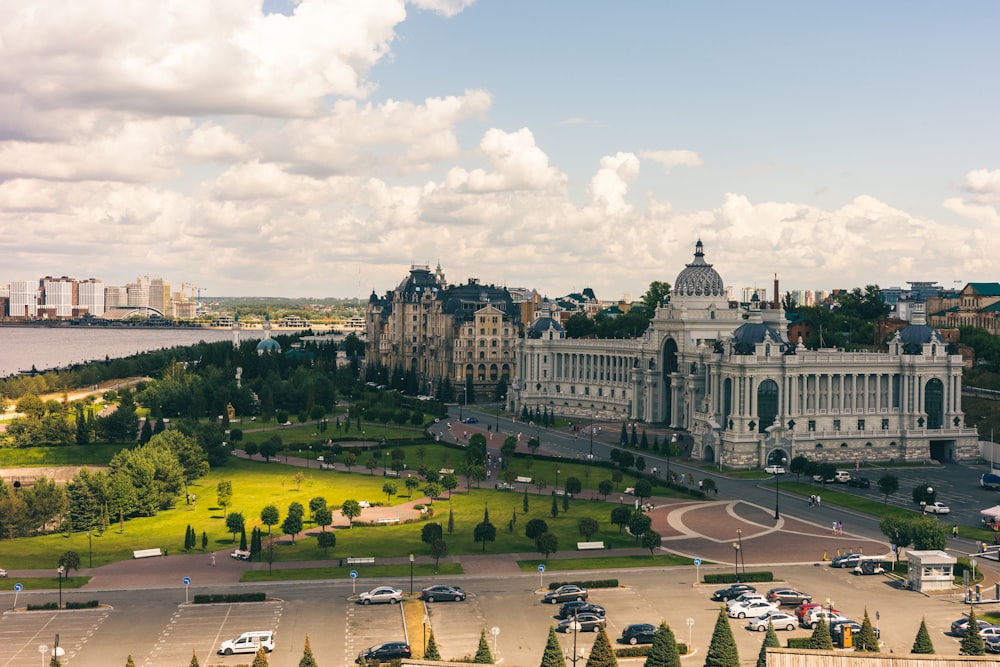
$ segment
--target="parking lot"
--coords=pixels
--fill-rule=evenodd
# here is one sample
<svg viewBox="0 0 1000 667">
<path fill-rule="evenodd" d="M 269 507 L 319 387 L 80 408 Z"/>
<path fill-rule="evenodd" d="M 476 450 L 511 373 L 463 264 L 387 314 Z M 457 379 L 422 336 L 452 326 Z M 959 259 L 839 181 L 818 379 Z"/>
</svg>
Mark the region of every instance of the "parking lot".
<svg viewBox="0 0 1000 667">
<path fill-rule="evenodd" d="M 59 638 L 59 648 L 63 650 L 63 661 L 69 663 L 78 655 L 88 641 L 101 626 L 111 613 L 110 609 L 93 609 L 68 612 L 37 611 L 31 612 L 5 612 L 0 627 L 0 665 L 7 667 L 35 667 L 40 664 L 48 664 L 57 634 Z M 46 650 L 44 660 L 40 649 L 43 645 Z"/>
<path fill-rule="evenodd" d="M 160 634 L 148 655 L 139 664 L 143 667 L 173 667 L 190 663 L 192 653 L 198 656 L 200 664 L 236 664 L 252 662 L 252 653 L 248 661 L 247 654 L 227 656 L 215 654 L 222 641 L 234 638 L 244 632 L 255 630 L 274 630 L 276 647 L 291 639 L 282 637 L 280 624 L 284 603 L 280 601 L 261 602 L 232 604 L 188 605 L 179 606 Z"/>
<path fill-rule="evenodd" d="M 401 605 L 395 604 L 358 605 L 351 601 L 347 601 L 345 632 L 345 651 L 343 664 L 347 665 L 352 664 L 360 651 L 374 645 L 389 641 L 404 641 L 404 628 Z"/>
</svg>

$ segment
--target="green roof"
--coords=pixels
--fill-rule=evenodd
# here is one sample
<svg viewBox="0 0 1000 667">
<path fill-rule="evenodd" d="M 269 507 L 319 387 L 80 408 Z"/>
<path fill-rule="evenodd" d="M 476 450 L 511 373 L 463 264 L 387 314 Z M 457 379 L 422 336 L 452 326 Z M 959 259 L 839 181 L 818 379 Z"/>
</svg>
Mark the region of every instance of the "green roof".
<svg viewBox="0 0 1000 667">
<path fill-rule="evenodd" d="M 969 283 L 968 286 L 972 288 L 978 294 L 982 296 L 1000 296 L 1000 283 L 994 282 L 990 283 Z"/>
</svg>

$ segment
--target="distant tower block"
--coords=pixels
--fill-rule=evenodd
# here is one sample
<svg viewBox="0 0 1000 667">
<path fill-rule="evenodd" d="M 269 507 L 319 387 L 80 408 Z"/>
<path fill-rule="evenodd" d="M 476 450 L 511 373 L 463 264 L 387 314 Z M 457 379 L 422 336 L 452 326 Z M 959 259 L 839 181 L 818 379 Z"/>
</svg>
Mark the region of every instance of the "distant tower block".
<svg viewBox="0 0 1000 667">
<path fill-rule="evenodd" d="M 242 388 L 241 387 L 242 367 L 236 367 L 235 377 L 238 390 Z"/>
<path fill-rule="evenodd" d="M 240 326 L 239 317 L 237 312 L 234 317 L 232 329 L 233 333 L 233 346 L 238 349 L 240 345 Z"/>
</svg>

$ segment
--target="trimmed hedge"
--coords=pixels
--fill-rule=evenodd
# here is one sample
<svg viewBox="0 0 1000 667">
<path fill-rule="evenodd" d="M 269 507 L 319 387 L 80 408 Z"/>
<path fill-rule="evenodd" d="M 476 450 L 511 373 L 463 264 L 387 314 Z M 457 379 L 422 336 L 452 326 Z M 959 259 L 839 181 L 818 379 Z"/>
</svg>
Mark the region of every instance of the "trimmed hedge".
<svg viewBox="0 0 1000 667">
<path fill-rule="evenodd" d="M 58 603 L 54 602 L 49 602 L 42 604 L 29 604 L 25 607 L 28 611 L 45 610 L 55 610 L 59 609 Z"/>
<path fill-rule="evenodd" d="M 649 645 L 631 646 L 623 648 L 615 648 L 615 656 L 621 658 L 634 657 L 647 657 L 653 645 Z M 678 643 L 676 645 L 678 653 L 681 657 L 685 656 L 688 652 L 688 648 L 686 644 Z"/>
<path fill-rule="evenodd" d="M 615 588 L 619 587 L 619 581 L 616 579 L 605 579 L 601 580 L 553 582 L 549 584 L 549 590 L 554 590 L 564 585 L 575 585 L 580 587 L 589 589 L 594 588 Z"/>
<path fill-rule="evenodd" d="M 96 608 L 99 606 L 99 602 L 96 600 L 91 600 L 84 602 L 66 602 L 65 607 L 67 609 L 81 609 Z"/>
<path fill-rule="evenodd" d="M 799 637 L 795 638 L 788 638 L 786 646 L 788 648 L 792 648 L 805 649 L 809 648 L 809 644 L 811 640 L 811 637 Z"/>
<path fill-rule="evenodd" d="M 727 584 L 738 583 L 761 582 L 770 582 L 774 581 L 773 573 L 765 571 L 763 572 L 749 572 L 743 573 L 737 577 L 735 573 L 720 574 L 706 574 L 703 579 L 704 583 L 709 584 Z"/>
<path fill-rule="evenodd" d="M 254 593 L 224 594 L 198 594 L 193 597 L 194 604 L 219 603 L 259 602 L 266 600 L 266 594 L 262 592 Z"/>
</svg>

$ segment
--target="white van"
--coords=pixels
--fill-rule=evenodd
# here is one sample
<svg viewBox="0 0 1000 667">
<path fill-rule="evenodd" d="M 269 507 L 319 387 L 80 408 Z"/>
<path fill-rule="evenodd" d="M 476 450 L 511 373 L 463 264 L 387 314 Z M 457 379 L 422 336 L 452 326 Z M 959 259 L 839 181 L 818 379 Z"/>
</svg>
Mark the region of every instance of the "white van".
<svg viewBox="0 0 1000 667">
<path fill-rule="evenodd" d="M 273 631 L 252 631 L 246 632 L 233 639 L 222 642 L 217 653 L 223 655 L 231 655 L 235 653 L 256 653 L 261 646 L 268 653 L 272 652 L 275 645 Z"/>
<path fill-rule="evenodd" d="M 846 483 L 850 481 L 852 477 L 849 471 L 843 470 L 837 470 L 835 474 L 834 478 L 837 483 Z"/>
</svg>

